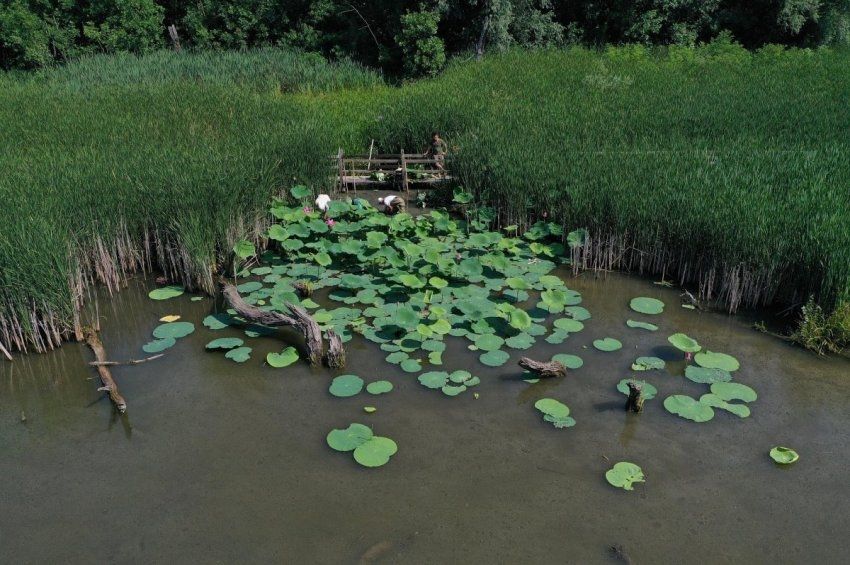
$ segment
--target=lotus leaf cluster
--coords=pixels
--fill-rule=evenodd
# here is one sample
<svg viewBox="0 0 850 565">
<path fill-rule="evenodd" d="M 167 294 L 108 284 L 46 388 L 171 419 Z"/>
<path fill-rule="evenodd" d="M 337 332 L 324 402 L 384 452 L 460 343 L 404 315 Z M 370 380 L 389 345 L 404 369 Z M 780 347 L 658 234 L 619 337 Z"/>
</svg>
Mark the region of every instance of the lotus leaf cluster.
<svg viewBox="0 0 850 565">
<path fill-rule="evenodd" d="M 629 491 L 634 490 L 633 484 L 637 482 L 645 482 L 645 477 L 641 468 L 636 464 L 629 462 L 617 462 L 611 469 L 607 471 L 605 475 L 607 482 L 613 486 Z"/>
<path fill-rule="evenodd" d="M 342 452 L 353 452 L 353 456 L 356 462 L 363 466 L 373 468 L 385 465 L 398 450 L 397 444 L 391 439 L 386 437 L 375 436 L 371 428 L 365 425 L 357 423 L 352 423 L 345 429 L 334 429 L 327 435 L 326 442 L 332 449 Z"/>
<path fill-rule="evenodd" d="M 573 418 L 569 416 L 570 410 L 566 405 L 557 400 L 550 398 L 542 398 L 535 403 L 534 407 L 543 414 L 543 419 L 547 422 L 551 423 L 555 428 L 565 428 L 574 426 L 576 422 Z"/>
</svg>

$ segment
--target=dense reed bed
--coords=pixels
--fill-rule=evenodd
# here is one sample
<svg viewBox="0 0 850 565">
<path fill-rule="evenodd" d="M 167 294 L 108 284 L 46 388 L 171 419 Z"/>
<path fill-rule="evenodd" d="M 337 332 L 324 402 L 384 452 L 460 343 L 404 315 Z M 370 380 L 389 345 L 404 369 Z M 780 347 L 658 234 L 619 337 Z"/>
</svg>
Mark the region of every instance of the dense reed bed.
<svg viewBox="0 0 850 565">
<path fill-rule="evenodd" d="M 570 227 L 588 226 L 592 238 L 580 260 L 591 267 L 640 269 L 694 285 L 704 298 L 717 298 L 730 308 L 815 296 L 829 308 L 848 293 L 850 277 L 850 161 L 846 131 L 850 131 L 850 55 L 826 50 L 746 52 L 730 44 L 656 52 L 630 47 L 604 51 L 517 52 L 455 65 L 437 79 L 393 88 L 382 85 L 378 76 L 352 65 L 331 65 L 267 51 L 212 56 L 160 54 L 147 58 L 96 59 L 22 79 L 0 79 L 0 195 L 0 340 L 13 347 L 49 348 L 73 330 L 74 311 L 92 280 L 118 287 L 124 273 L 141 267 L 164 270 L 170 278 L 210 291 L 212 274 L 237 238 L 261 234 L 268 197 L 298 181 L 323 189 L 330 185 L 328 156 L 341 146 L 350 152 L 364 150 L 373 138 L 382 150 L 420 150 L 432 128 L 443 130 L 452 150 L 452 167 L 462 183 L 499 207 L 505 222 L 521 222 L 544 213 Z"/>
</svg>

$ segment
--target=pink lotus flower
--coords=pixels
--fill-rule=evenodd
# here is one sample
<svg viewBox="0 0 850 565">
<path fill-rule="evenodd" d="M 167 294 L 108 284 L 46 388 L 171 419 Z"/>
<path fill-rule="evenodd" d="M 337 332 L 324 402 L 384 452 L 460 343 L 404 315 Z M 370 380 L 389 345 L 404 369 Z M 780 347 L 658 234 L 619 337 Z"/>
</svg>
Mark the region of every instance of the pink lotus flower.
<svg viewBox="0 0 850 565">
<path fill-rule="evenodd" d="M 330 227 L 332 227 L 335 225 L 335 221 L 332 219 L 327 219 L 325 223 Z"/>
<path fill-rule="evenodd" d="M 304 212 L 306 213 L 310 213 L 312 212 L 312 208 L 308 206 L 305 206 L 303 209 Z"/>
</svg>

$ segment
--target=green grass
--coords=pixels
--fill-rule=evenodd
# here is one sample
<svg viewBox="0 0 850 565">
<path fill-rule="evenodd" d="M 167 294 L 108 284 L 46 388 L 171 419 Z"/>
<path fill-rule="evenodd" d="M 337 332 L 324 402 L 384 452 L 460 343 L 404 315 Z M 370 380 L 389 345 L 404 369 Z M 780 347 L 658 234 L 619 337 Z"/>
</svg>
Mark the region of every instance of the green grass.
<svg viewBox="0 0 850 565">
<path fill-rule="evenodd" d="M 443 130 L 452 150 L 452 167 L 463 184 L 500 207 L 509 221 L 544 212 L 569 227 L 588 226 L 596 241 L 618 235 L 630 249 L 621 260 L 690 281 L 702 281 L 727 303 L 795 299 L 814 293 L 827 308 L 850 291 L 850 157 L 850 97 L 849 54 L 824 50 L 750 53 L 722 45 L 651 53 L 641 48 L 512 53 L 455 65 L 438 78 L 395 88 L 382 85 L 378 76 L 350 64 L 333 65 L 270 50 L 219 55 L 162 53 L 140 58 L 95 58 L 26 78 L 0 78 L 0 195 L 0 316 L 29 330 L 32 311 L 53 311 L 64 325 L 71 321 L 72 298 L 67 284 L 79 258 L 102 237 L 106 249 L 115 248 L 123 229 L 134 242 L 153 232 L 184 256 L 182 268 L 196 280 L 261 218 L 269 197 L 296 182 L 328 187 L 329 156 L 341 145 L 348 152 L 364 150 L 373 137 L 383 150 L 421 150 L 431 129 Z"/>
</svg>

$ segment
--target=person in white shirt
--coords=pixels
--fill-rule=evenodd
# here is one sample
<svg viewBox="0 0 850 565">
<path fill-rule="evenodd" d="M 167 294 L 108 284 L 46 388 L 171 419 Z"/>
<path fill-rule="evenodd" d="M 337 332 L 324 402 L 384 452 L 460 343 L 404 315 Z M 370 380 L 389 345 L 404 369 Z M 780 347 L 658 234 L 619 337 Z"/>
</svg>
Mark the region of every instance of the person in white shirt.
<svg viewBox="0 0 850 565">
<path fill-rule="evenodd" d="M 316 199 L 315 202 L 316 207 L 323 213 L 327 213 L 331 199 L 329 195 L 325 194 L 319 194 Z"/>
<path fill-rule="evenodd" d="M 405 210 L 405 202 L 403 198 L 395 195 L 389 195 L 378 199 L 378 203 L 384 206 L 383 213 L 390 215 L 394 215 Z"/>
</svg>

